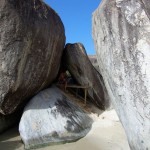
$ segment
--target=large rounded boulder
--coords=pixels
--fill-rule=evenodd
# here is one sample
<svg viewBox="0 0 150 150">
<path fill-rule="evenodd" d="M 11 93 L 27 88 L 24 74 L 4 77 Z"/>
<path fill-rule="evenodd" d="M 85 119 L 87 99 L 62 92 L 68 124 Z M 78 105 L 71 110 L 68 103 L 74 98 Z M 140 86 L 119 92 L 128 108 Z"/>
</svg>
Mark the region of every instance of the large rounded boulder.
<svg viewBox="0 0 150 150">
<path fill-rule="evenodd" d="M 150 4 L 148 0 L 103 0 L 101 4 L 98 8 L 93 14 L 93 36 L 97 52 L 99 65 L 101 73 L 104 79 L 107 90 L 112 101 L 119 116 L 127 135 L 129 143 L 131 150 L 150 150 Z"/>
<path fill-rule="evenodd" d="M 76 80 L 78 84 L 83 86 L 87 86 L 91 87 L 88 90 L 88 96 L 89 96 L 91 101 L 96 104 L 99 108 L 104 109 L 108 108 L 110 105 L 108 96 L 107 91 L 104 84 L 102 76 L 100 74 L 95 68 L 92 64 L 88 57 L 85 49 L 83 45 L 84 44 L 78 43 L 70 44 L 68 43 L 65 47 L 64 53 L 63 54 L 63 58 L 62 62 L 75 80 Z"/>
<path fill-rule="evenodd" d="M 65 96 L 61 90 L 53 86 L 51 88 L 43 90 L 34 97 L 31 100 L 27 105 L 24 110 L 19 126 L 19 131 L 22 139 L 25 145 L 26 150 L 27 149 L 40 147 L 45 145 L 61 143 L 69 142 L 77 140 L 83 137 L 88 133 L 91 128 L 93 120 L 75 104 L 67 97 Z"/>
<path fill-rule="evenodd" d="M 64 27 L 60 18 L 55 11 L 40 0 L 4 0 L 0 2 L 0 112 L 4 114 L 9 114 L 16 110 L 19 106 L 21 104 L 34 95 L 39 91 L 44 88 L 48 86 L 56 77 L 59 69 L 60 63 L 61 58 L 65 42 Z"/>
</svg>

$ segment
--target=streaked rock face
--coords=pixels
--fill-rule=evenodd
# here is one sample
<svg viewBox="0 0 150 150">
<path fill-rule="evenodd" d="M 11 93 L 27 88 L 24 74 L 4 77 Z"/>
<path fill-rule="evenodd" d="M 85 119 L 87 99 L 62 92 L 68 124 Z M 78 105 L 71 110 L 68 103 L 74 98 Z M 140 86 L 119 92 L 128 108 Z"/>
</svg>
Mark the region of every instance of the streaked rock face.
<svg viewBox="0 0 150 150">
<path fill-rule="evenodd" d="M 119 116 L 127 134 L 129 143 L 132 150 L 146 150 L 150 149 L 150 83 L 150 4 L 148 0 L 103 0 L 101 4 L 97 10 L 93 14 L 93 36 L 98 57 L 98 60 L 102 76 L 103 76 L 105 83 L 107 89 L 110 97 L 113 102 Z"/>
<path fill-rule="evenodd" d="M 81 110 L 78 106 L 74 104 L 57 88 L 53 86 L 53 87 L 50 88 L 42 91 L 32 98 L 25 108 L 19 125 L 19 131 L 22 139 L 25 145 L 26 149 L 39 147 L 50 144 L 55 144 L 69 142 L 74 141 L 83 137 L 88 133 L 91 128 L 93 120 Z"/>
<path fill-rule="evenodd" d="M 104 109 L 108 108 L 110 104 L 106 89 L 104 85 L 102 76 L 99 73 L 94 67 L 90 61 L 86 53 L 84 46 L 80 43 L 76 43 L 74 44 L 67 44 L 64 51 L 63 58 L 63 62 L 68 70 L 77 82 L 81 85 L 89 85 L 90 87 L 89 91 L 88 89 L 88 94 L 91 98 L 96 105 L 99 106 L 99 108 Z"/>
<path fill-rule="evenodd" d="M 58 72 L 61 57 L 65 42 L 64 28 L 62 23 L 58 15 L 49 7 L 45 4 L 39 0 L 2 0 L 0 3 L 0 112 L 4 114 L 9 114 L 16 110 L 18 106 L 32 96 L 45 87 L 47 87 L 55 78 Z"/>
</svg>

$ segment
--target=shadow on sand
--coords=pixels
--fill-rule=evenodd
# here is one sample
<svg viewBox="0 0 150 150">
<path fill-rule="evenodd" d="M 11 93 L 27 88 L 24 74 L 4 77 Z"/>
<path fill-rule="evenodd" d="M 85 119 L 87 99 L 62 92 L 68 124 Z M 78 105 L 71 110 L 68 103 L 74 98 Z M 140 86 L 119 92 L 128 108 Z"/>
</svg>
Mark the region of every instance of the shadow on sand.
<svg viewBox="0 0 150 150">
<path fill-rule="evenodd" d="M 23 146 L 21 139 L 19 135 L 18 128 L 18 126 L 17 126 L 15 127 L 14 127 L 6 131 L 0 135 L 0 149 L 3 150 L 16 150 L 14 149 L 20 150 L 24 147 Z"/>
</svg>

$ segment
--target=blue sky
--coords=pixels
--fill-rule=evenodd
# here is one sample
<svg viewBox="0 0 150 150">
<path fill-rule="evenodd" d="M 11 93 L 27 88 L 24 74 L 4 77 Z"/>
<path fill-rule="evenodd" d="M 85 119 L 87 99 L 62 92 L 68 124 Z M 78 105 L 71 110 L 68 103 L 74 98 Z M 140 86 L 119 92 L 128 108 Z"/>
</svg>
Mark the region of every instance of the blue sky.
<svg viewBox="0 0 150 150">
<path fill-rule="evenodd" d="M 86 50 L 88 54 L 95 54 L 94 43 L 92 37 L 92 15 L 93 11 L 97 8 L 100 3 L 101 0 L 44 0 L 47 4 L 51 6 L 58 14 L 62 20 L 63 23 L 65 27 L 66 41 L 66 43 L 73 43 L 80 42 L 84 45 Z"/>
</svg>

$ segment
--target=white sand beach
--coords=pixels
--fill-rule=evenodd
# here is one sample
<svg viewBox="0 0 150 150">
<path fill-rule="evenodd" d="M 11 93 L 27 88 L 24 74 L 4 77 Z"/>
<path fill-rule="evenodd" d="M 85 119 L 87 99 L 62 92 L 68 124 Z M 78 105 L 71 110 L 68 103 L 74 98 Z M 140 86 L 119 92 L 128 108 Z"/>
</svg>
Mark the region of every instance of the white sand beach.
<svg viewBox="0 0 150 150">
<path fill-rule="evenodd" d="M 98 115 L 93 113 L 89 115 L 94 119 L 94 122 L 91 131 L 83 138 L 75 142 L 71 143 L 64 144 L 40 148 L 39 150 L 130 150 L 125 133 L 123 128 L 119 120 L 115 111 L 116 110 L 109 110 L 111 111 L 106 111 L 101 114 L 102 115 L 96 116 Z M 19 133 L 17 127 L 15 127 L 0 135 L 0 149 L 3 150 L 23 150 L 24 146 L 19 135 Z"/>
</svg>

